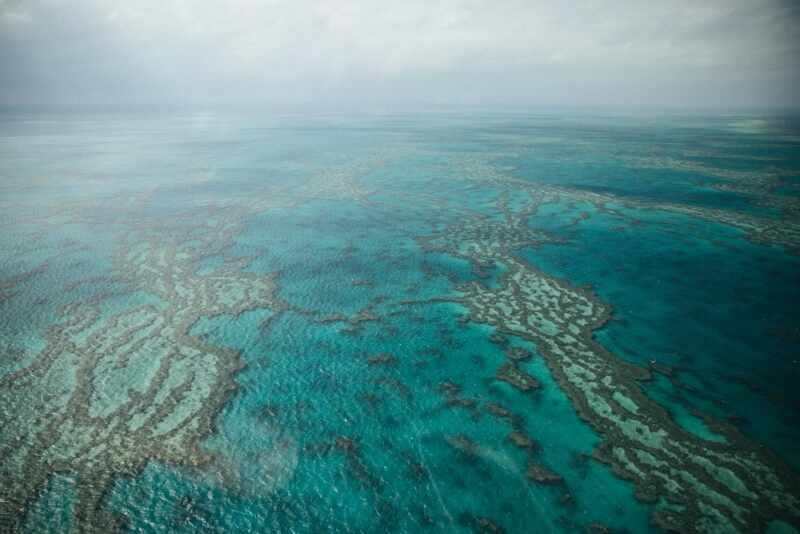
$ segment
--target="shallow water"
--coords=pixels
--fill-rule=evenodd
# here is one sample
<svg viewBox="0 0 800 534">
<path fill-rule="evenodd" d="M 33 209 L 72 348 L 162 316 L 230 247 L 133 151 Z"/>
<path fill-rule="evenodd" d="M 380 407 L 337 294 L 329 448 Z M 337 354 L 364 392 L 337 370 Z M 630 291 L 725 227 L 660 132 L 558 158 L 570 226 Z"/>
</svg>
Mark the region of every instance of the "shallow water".
<svg viewBox="0 0 800 534">
<path fill-rule="evenodd" d="M 488 116 L 242 117 L 207 114 L 187 116 L 3 116 L 0 120 L 0 333 L 4 357 L 0 364 L 0 453 L 3 481 L 0 527 L 27 532 L 102 531 L 151 532 L 492 532 L 655 531 L 673 514 L 686 530 L 749 531 L 799 521 L 797 483 L 800 398 L 793 385 L 800 379 L 800 255 L 800 201 L 793 186 L 800 177 L 799 123 L 769 118 L 758 134 L 736 130 L 734 117 Z M 671 476 L 685 487 L 653 486 L 652 465 L 603 455 L 606 446 L 628 452 L 693 451 Z M 574 336 L 608 367 L 591 379 L 572 374 L 566 336 Z M 524 277 L 522 305 L 544 310 L 547 319 L 520 326 L 501 292 Z M 781 473 L 770 486 L 756 486 L 738 460 Z M 593 319 L 584 323 L 570 306 L 584 297 Z M 708 507 L 692 508 L 685 496 L 708 498 Z M 644 420 L 638 438 L 624 434 Z M 536 465 L 552 477 L 530 475 Z"/>
</svg>

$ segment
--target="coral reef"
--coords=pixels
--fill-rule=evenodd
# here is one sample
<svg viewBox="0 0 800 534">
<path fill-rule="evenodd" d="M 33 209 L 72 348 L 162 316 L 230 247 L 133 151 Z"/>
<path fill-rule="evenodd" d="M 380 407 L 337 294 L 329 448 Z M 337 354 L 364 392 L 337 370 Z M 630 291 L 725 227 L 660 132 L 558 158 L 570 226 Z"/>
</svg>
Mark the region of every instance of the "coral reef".
<svg viewBox="0 0 800 534">
<path fill-rule="evenodd" d="M 29 355 L 19 368 L 0 376 L 0 475 L 0 528 L 11 531 L 18 530 L 28 508 L 54 473 L 74 474 L 77 482 L 77 501 L 74 505 L 75 527 L 78 532 L 112 532 L 121 526 L 120 519 L 105 510 L 102 503 L 116 477 L 136 475 L 150 460 L 192 468 L 226 462 L 203 448 L 203 440 L 214 431 L 216 416 L 236 388 L 235 373 L 244 365 L 237 351 L 213 345 L 192 334 L 192 327 L 201 319 L 224 315 L 237 316 L 251 310 L 267 309 L 277 313 L 288 308 L 277 296 L 277 274 L 258 274 L 246 271 L 251 258 L 225 256 L 247 218 L 274 207 L 292 207 L 314 199 L 366 199 L 368 193 L 362 190 L 355 177 L 384 163 L 385 156 L 379 154 L 340 168 L 315 175 L 293 190 L 269 189 L 246 198 L 215 196 L 211 201 L 196 197 L 195 204 L 164 218 L 146 213 L 154 191 L 103 198 L 91 198 L 44 207 L 14 223 L 47 230 L 66 221 L 114 233 L 113 269 L 107 276 L 70 283 L 66 291 L 89 285 L 110 288 L 62 307 L 58 321 L 46 333 L 46 345 L 39 353 Z M 49 267 L 45 264 L 0 282 L 0 299 L 12 298 L 18 285 Z M 120 212 L 111 224 L 96 214 L 107 201 Z M 200 269 L 202 260 L 222 256 L 222 263 L 211 269 Z M 356 323 L 372 318 L 359 316 Z"/>
<path fill-rule="evenodd" d="M 581 416 L 604 438 L 594 457 L 611 465 L 615 473 L 634 482 L 638 499 L 666 504 L 658 507 L 654 518 L 663 529 L 690 532 L 763 530 L 769 521 L 778 518 L 797 525 L 800 519 L 797 478 L 771 454 L 728 427 L 721 426 L 727 443 L 708 442 L 680 428 L 658 404 L 644 394 L 637 382 L 649 376 L 649 371 L 620 360 L 593 340 L 592 332 L 606 322 L 612 310 L 587 290 L 575 288 L 534 268 L 514 254 L 521 243 L 534 244 L 534 234 L 524 222 L 545 197 L 532 194 L 528 204 L 515 213 L 501 197 L 497 208 L 509 223 L 502 232 L 493 220 L 482 217 L 472 217 L 436 235 L 419 239 L 426 250 L 449 253 L 475 262 L 495 261 L 507 267 L 496 287 L 487 287 L 475 281 L 461 287 L 462 297 L 455 299 L 469 307 L 471 320 L 493 326 L 504 335 L 515 335 L 533 342 Z M 559 479 L 534 463 L 527 474 L 535 481 L 551 484 Z M 453 439 L 453 446 L 473 454 L 478 446 L 463 439 Z M 492 412 L 504 417 L 505 412 L 495 407 Z"/>
<path fill-rule="evenodd" d="M 102 515 L 100 502 L 111 478 L 120 474 L 135 474 L 149 460 L 196 466 L 208 461 L 208 455 L 199 448 L 201 439 L 211 431 L 216 414 L 235 387 L 232 376 L 242 365 L 236 352 L 207 344 L 189 333 L 199 318 L 225 314 L 236 315 L 257 308 L 281 309 L 274 277 L 242 272 L 242 260 L 228 263 L 206 275 L 197 275 L 194 259 L 198 250 L 209 251 L 224 245 L 234 227 L 218 228 L 222 233 L 213 232 L 211 227 L 200 223 L 184 242 L 156 232 L 134 231 L 125 236 L 114 263 L 114 281 L 126 281 L 132 291 L 146 291 L 153 302 L 110 312 L 105 307 L 107 294 L 67 306 L 61 314 L 64 319 L 47 333 L 47 345 L 28 365 L 0 378 L 4 435 L 13 429 L 15 439 L 3 439 L 1 451 L 3 484 L 0 514 L 7 518 L 24 509 L 52 472 L 76 472 L 80 496 L 76 507 L 79 531 L 107 531 L 110 519 Z"/>
<path fill-rule="evenodd" d="M 736 210 L 714 208 L 696 205 L 658 202 L 589 191 L 575 188 L 544 184 L 514 177 L 507 170 L 491 163 L 504 154 L 457 154 L 452 164 L 459 170 L 463 179 L 497 187 L 507 195 L 509 191 L 538 198 L 540 203 L 553 202 L 562 199 L 574 202 L 586 202 L 606 211 L 609 204 L 621 205 L 630 208 L 667 211 L 711 221 L 740 229 L 755 243 L 780 245 L 793 254 L 800 254 L 800 219 L 796 196 L 777 195 L 771 191 L 781 183 L 782 173 L 746 173 L 731 171 L 701 169 L 707 174 L 725 178 L 726 182 L 716 185 L 721 189 L 737 187 L 753 198 L 757 204 L 777 209 L 786 216 L 778 218 L 755 215 Z M 494 258 L 484 256 L 473 260 L 476 267 L 493 262 Z M 464 238 L 473 238 L 469 233 L 465 233 Z M 503 198 L 502 203 L 507 203 L 507 197 Z"/>
</svg>

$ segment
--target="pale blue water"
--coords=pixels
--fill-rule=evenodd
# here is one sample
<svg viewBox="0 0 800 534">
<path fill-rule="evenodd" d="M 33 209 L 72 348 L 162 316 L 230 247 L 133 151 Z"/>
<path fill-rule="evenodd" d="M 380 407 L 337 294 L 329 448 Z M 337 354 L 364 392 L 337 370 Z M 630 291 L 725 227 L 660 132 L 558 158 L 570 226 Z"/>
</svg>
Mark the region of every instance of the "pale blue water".
<svg viewBox="0 0 800 534">
<path fill-rule="evenodd" d="M 552 242 L 516 251 L 530 264 L 577 287 L 588 283 L 615 314 L 594 337 L 617 357 L 646 367 L 651 360 L 675 368 L 671 380 L 659 374 L 641 387 L 697 439 L 725 441 L 701 420 L 701 413 L 730 423 L 797 469 L 799 451 L 800 257 L 778 244 L 751 242 L 741 228 L 661 208 L 668 203 L 797 222 L 797 215 L 764 204 L 765 189 L 732 191 L 715 189 L 725 171 L 781 174 L 771 193 L 796 199 L 800 165 L 800 123 L 774 119 L 763 133 L 737 132 L 734 117 L 513 116 L 248 117 L 208 115 L 185 116 L 2 116 L 0 126 L 0 333 L 3 407 L 2 450 L 31 448 L 24 460 L 4 460 L 2 473 L 32 473 L 48 482 L 24 491 L 20 513 L 0 519 L 26 533 L 78 531 L 74 515 L 110 512 L 126 532 L 467 532 L 480 529 L 480 517 L 509 532 L 582 532 L 595 522 L 617 532 L 653 532 L 650 516 L 658 505 L 637 500 L 633 484 L 590 456 L 602 437 L 581 417 L 531 342 L 513 336 L 505 341 L 535 354 L 518 366 L 542 384 L 535 392 L 523 392 L 494 377 L 508 358 L 491 326 L 461 320 L 469 309 L 457 301 L 462 283 L 501 284 L 506 266 L 494 265 L 483 279 L 463 257 L 424 250 L 419 241 L 477 214 L 501 220 L 495 202 L 507 186 L 492 180 L 493 173 L 526 183 L 567 188 L 559 200 L 544 202 L 526 223 Z M 207 414 L 215 424 L 208 433 L 191 425 L 157 435 L 155 415 L 134 438 L 116 426 L 169 397 L 155 397 L 105 420 L 87 419 L 80 406 L 106 378 L 81 383 L 81 376 L 123 350 L 144 362 L 172 361 L 173 377 L 185 376 L 197 400 L 178 409 Z M 110 342 L 99 354 L 64 345 L 80 356 L 60 381 L 23 372 L 46 353 L 48 327 L 69 321 L 93 303 L 103 318 L 151 305 L 146 320 L 173 326 L 149 335 L 167 347 L 205 345 L 238 351 L 242 369 L 221 371 L 205 390 L 207 363 L 187 371 L 181 363 L 201 356 L 160 356 L 162 348 L 138 343 L 118 325 L 91 320 Z M 64 420 L 83 425 L 79 431 L 65 424 L 45 432 L 16 420 L 14 398 L 36 398 L 45 417 L 67 405 Z M 247 294 L 227 311 L 209 311 L 275 272 L 274 295 L 268 299 Z M 526 452 L 509 440 L 512 423 L 487 411 L 494 402 L 514 413 L 517 428 L 538 444 Z M 563 483 L 542 486 L 525 477 L 529 458 L 563 477 Z M 603 212 L 580 194 L 600 192 L 613 200 Z M 54 458 L 69 448 L 46 432 L 81 444 L 56 467 Z M 447 402 L 446 383 L 458 385 L 463 405 Z M 165 252 L 145 261 L 136 255 L 137 246 Z M 77 345 L 95 333 L 90 326 L 69 336 Z M 522 209 L 524 194 L 510 188 L 511 209 Z M 195 445 L 212 459 L 194 467 Z M 76 485 L 101 494 L 81 502 Z M 64 385 L 73 404 L 50 392 Z M 200 282 L 216 275 L 218 294 Z M 217 396 L 229 380 L 236 384 L 227 397 Z M 245 277 L 234 285 L 229 271 Z"/>
</svg>

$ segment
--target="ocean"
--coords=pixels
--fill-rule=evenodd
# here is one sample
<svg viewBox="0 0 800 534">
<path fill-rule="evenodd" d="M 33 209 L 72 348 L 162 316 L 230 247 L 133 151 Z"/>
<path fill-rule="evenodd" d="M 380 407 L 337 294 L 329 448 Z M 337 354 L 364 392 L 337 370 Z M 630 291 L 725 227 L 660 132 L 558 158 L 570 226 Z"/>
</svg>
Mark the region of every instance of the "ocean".
<svg viewBox="0 0 800 534">
<path fill-rule="evenodd" d="M 797 532 L 800 524 L 800 306 L 800 118 L 761 114 L 630 114 L 557 112 L 281 116 L 250 114 L 4 114 L 0 125 L 0 532 L 308 532 Z"/>
</svg>

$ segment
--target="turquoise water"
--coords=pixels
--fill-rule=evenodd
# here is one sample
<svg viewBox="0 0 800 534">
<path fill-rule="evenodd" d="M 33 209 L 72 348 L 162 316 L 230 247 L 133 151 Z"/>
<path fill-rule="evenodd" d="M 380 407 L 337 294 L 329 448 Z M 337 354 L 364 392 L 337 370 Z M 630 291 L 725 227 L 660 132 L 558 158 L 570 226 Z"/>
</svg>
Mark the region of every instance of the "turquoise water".
<svg viewBox="0 0 800 534">
<path fill-rule="evenodd" d="M 1 116 L 0 121 L 0 319 L 1 473 L 0 530 L 35 532 L 505 532 L 657 532 L 672 513 L 687 531 L 751 531 L 800 521 L 797 486 L 800 397 L 793 386 L 800 380 L 800 239 L 796 183 L 800 176 L 800 122 L 772 118 L 762 133 L 737 132 L 734 117 L 495 115 L 248 117 L 207 114 L 186 116 Z M 563 345 L 548 345 L 548 326 L 514 326 L 500 294 L 520 272 L 561 295 L 544 306 L 611 369 L 574 381 Z M 700 478 L 707 486 L 652 486 L 654 466 L 605 456 L 606 446 L 631 454 L 647 440 L 623 435 L 637 420 L 659 429 L 680 449 L 734 471 L 731 476 L 697 464 L 669 475 Z M 607 323 L 583 324 L 565 305 L 587 288 L 593 309 L 613 310 Z M 761 467 L 779 472 L 780 487 L 748 478 Z M 601 400 L 626 416 L 607 427 Z M 538 383 L 529 390 L 507 377 L 510 368 Z M 680 494 L 709 498 L 710 508 L 694 509 Z M 494 293 L 488 304 L 474 300 L 476 286 Z M 658 458 L 672 450 L 667 444 L 646 449 Z M 755 467 L 736 467 L 749 454 Z M 535 465 L 553 477 L 532 476 Z"/>
</svg>

